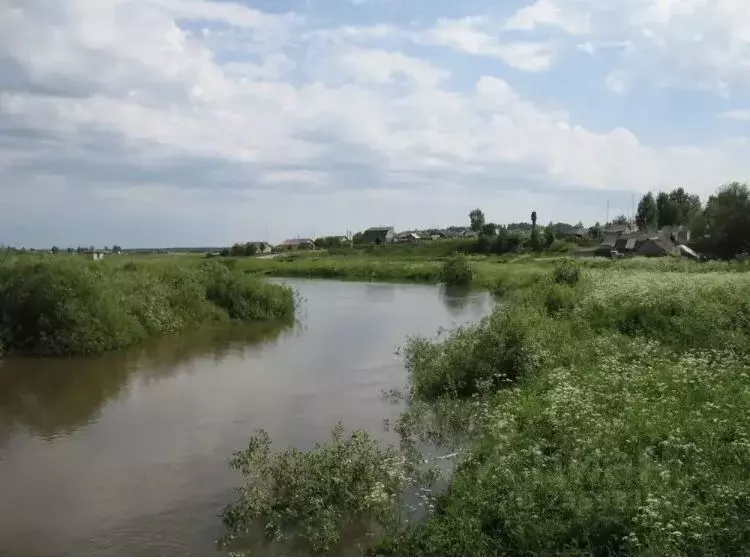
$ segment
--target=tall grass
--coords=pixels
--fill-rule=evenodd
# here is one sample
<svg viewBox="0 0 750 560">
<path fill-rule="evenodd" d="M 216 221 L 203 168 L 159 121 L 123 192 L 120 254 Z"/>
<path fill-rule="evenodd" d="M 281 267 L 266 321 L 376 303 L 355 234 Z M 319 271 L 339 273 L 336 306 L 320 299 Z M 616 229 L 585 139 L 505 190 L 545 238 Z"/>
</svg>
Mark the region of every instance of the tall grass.
<svg viewBox="0 0 750 560">
<path fill-rule="evenodd" d="M 15 259 L 0 266 L 0 346 L 9 352 L 40 356 L 90 354 L 128 346 L 154 336 L 177 332 L 208 323 L 276 319 L 293 317 L 294 299 L 291 291 L 218 264 L 176 260 L 125 261 L 92 263 L 76 257 L 57 256 L 53 257 L 27 257 Z"/>
</svg>

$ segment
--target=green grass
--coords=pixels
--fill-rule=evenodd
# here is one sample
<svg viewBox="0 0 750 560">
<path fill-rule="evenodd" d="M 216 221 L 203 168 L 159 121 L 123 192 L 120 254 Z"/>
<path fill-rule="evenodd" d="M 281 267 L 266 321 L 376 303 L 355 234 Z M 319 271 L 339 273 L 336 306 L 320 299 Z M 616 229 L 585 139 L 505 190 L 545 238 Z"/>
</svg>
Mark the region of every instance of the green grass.
<svg viewBox="0 0 750 560">
<path fill-rule="evenodd" d="M 77 256 L 23 257 L 7 260 L 0 267 L 0 345 L 6 352 L 40 356 L 94 354 L 131 345 L 155 336 L 179 332 L 205 324 L 238 321 L 285 319 L 293 317 L 295 304 L 292 291 L 215 262 L 181 259 L 116 259 L 100 262 L 88 262 Z"/>
<path fill-rule="evenodd" d="M 398 555 L 750 555 L 750 317 L 750 277 L 743 264 L 689 262 L 677 259 L 610 261 L 523 258 L 471 259 L 477 285 L 492 288 L 504 297 L 491 316 L 474 325 L 462 327 L 438 339 L 413 338 L 402 351 L 411 377 L 407 391 L 411 408 L 395 425 L 406 443 L 425 440 L 443 443 L 462 433 L 459 458 L 447 491 L 432 502 L 426 519 L 418 524 L 398 518 L 398 500 L 390 500 L 394 522 L 382 527 L 371 553 Z M 326 257 L 272 265 L 310 271 L 314 268 L 381 266 L 395 274 L 416 263 Z M 309 496 L 343 526 L 351 511 L 341 499 L 326 493 Z M 335 469 L 317 469 L 313 476 L 322 481 L 339 476 Z M 312 474 L 302 466 L 294 475 L 308 481 Z M 413 444 L 403 459 L 417 464 Z M 291 482 L 276 477 L 281 495 Z M 388 484 L 383 470 L 371 485 Z M 338 538 L 326 534 L 332 547 Z"/>
</svg>

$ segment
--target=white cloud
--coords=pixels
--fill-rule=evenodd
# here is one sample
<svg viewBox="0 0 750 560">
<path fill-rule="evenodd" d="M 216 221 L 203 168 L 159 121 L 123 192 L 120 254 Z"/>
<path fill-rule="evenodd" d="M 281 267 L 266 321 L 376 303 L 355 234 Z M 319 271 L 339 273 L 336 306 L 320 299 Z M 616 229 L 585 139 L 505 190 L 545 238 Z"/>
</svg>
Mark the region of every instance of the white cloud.
<svg viewBox="0 0 750 560">
<path fill-rule="evenodd" d="M 463 19 L 440 19 L 435 26 L 420 34 L 417 40 L 429 44 L 437 44 L 445 46 L 467 53 L 475 55 L 483 55 L 501 59 L 510 66 L 518 69 L 532 71 L 540 71 L 549 68 L 556 55 L 556 51 L 550 42 L 530 42 L 504 41 L 482 28 L 491 27 L 490 22 L 480 17 L 468 17 Z"/>
<path fill-rule="evenodd" d="M 588 42 L 581 43 L 577 45 L 576 46 L 577 49 L 581 51 L 590 55 L 592 55 L 596 52 L 596 48 L 591 42 L 587 41 Z"/>
<path fill-rule="evenodd" d="M 521 8 L 511 17 L 506 21 L 505 28 L 512 30 L 530 30 L 539 25 L 545 25 L 558 27 L 571 34 L 579 34 L 586 33 L 590 28 L 589 14 L 563 10 L 555 0 L 537 0 L 532 4 Z"/>
<path fill-rule="evenodd" d="M 622 46 L 623 60 L 628 64 L 630 73 L 641 74 L 651 82 L 666 86 L 709 89 L 725 93 L 735 88 L 746 89 L 750 84 L 750 3 L 745 0 L 614 0 L 603 2 L 596 0 L 537 0 L 534 4 L 520 8 L 506 23 L 506 28 L 541 31 L 540 26 L 555 27 L 576 37 L 587 37 L 586 50 L 603 46 L 610 48 Z"/>
<path fill-rule="evenodd" d="M 390 84 L 399 76 L 411 81 L 422 87 L 435 87 L 451 75 L 448 71 L 437 68 L 431 64 L 416 58 L 406 56 L 399 52 L 393 52 L 377 49 L 366 49 L 354 47 L 350 47 L 339 57 L 340 67 L 348 75 L 360 82 L 370 82 L 378 84 Z"/>
<path fill-rule="evenodd" d="M 750 122 L 750 109 L 737 109 L 735 110 L 731 110 L 724 112 L 719 115 L 720 118 L 741 121 L 745 121 Z"/>
<path fill-rule="evenodd" d="M 607 75 L 604 82 L 606 88 L 615 93 L 621 95 L 627 93 L 629 88 L 629 82 L 628 84 L 629 77 L 624 71 L 613 71 Z"/>
</svg>

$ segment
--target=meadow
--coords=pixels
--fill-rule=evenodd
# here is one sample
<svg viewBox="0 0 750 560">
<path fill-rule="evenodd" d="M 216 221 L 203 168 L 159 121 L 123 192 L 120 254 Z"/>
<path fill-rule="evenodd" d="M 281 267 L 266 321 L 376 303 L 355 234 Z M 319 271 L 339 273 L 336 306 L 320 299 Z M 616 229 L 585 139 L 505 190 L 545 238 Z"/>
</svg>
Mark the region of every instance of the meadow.
<svg viewBox="0 0 750 560">
<path fill-rule="evenodd" d="M 295 303 L 291 290 L 267 282 L 261 278 L 232 269 L 220 263 L 189 259 L 111 259 L 91 263 L 74 254 L 7 257 L 0 265 L 0 352 L 36 356 L 87 355 L 129 346 L 156 336 L 179 332 L 209 324 L 263 320 L 290 320 L 294 317 Z"/>
<path fill-rule="evenodd" d="M 385 447 L 363 432 L 346 433 L 339 427 L 332 440 L 311 451 L 273 451 L 267 433 L 235 456 L 233 466 L 245 476 L 245 488 L 224 513 L 229 542 L 265 522 L 268 539 L 290 539 L 313 552 L 334 552 L 353 527 L 368 527 L 362 543 L 364 553 L 388 555 L 743 555 L 750 553 L 750 391 L 750 281 L 743 264 L 662 260 L 596 261 L 548 260 L 489 261 L 471 260 L 475 284 L 496 287 L 502 302 L 489 317 L 432 339 L 412 338 L 401 351 L 411 378 L 404 392 L 411 406 L 393 425 L 403 438 L 401 448 Z M 433 492 L 436 472 L 425 468 L 424 441 L 451 443 L 458 456 L 444 492 Z M 271 265 L 298 269 L 348 266 L 331 256 Z M 418 492 L 425 515 L 417 522 L 404 513 L 404 494 Z M 370 464 L 364 477 L 354 476 L 351 465 Z M 384 267 L 416 266 L 391 260 Z M 433 262 L 433 274 L 440 275 L 440 261 Z"/>
</svg>

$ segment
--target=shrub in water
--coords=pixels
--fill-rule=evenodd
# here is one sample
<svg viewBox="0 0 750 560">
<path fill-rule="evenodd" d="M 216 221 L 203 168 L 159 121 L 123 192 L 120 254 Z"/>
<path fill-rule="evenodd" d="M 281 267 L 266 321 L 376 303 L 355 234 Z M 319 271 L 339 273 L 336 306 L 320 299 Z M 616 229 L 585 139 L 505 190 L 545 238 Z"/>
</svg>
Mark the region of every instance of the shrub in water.
<svg viewBox="0 0 750 560">
<path fill-rule="evenodd" d="M 472 266 L 468 259 L 463 255 L 459 254 L 451 257 L 443 263 L 440 273 L 440 278 L 446 285 L 457 286 L 469 286 L 474 278 L 474 271 Z"/>
<path fill-rule="evenodd" d="M 338 545 L 343 532 L 355 525 L 372 528 L 372 524 L 383 527 L 392 523 L 398 515 L 400 503 L 413 471 L 393 447 L 384 447 L 364 432 L 356 431 L 346 437 L 340 423 L 334 430 L 330 441 L 305 453 L 292 448 L 279 452 L 272 451 L 270 437 L 263 431 L 251 439 L 246 449 L 235 453 L 230 465 L 243 476 L 244 486 L 239 489 L 236 501 L 225 508 L 222 518 L 228 534 L 221 542 L 231 550 L 244 552 L 250 546 L 245 537 L 259 527 L 269 541 L 291 541 L 295 548 L 319 554 L 326 554 Z"/>
<path fill-rule="evenodd" d="M 538 353 L 531 337 L 533 331 L 525 312 L 511 312 L 497 308 L 491 316 L 484 319 L 476 325 L 461 327 L 452 332 L 448 338 L 440 343 L 421 338 L 410 339 L 404 349 L 405 363 L 411 375 L 412 395 L 418 398 L 429 400 L 445 395 L 466 397 L 478 392 L 485 392 L 505 387 L 526 373 L 534 369 L 538 362 Z"/>
</svg>

